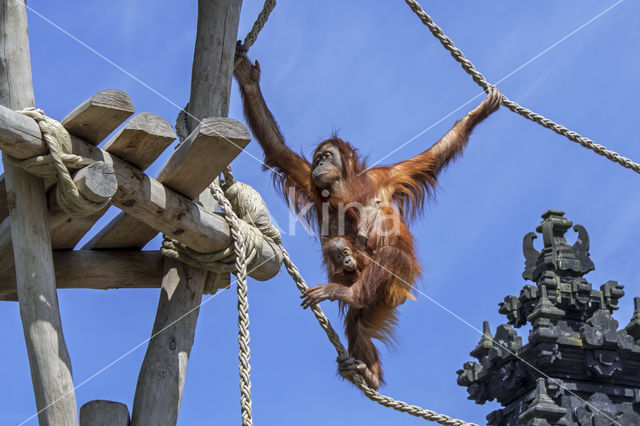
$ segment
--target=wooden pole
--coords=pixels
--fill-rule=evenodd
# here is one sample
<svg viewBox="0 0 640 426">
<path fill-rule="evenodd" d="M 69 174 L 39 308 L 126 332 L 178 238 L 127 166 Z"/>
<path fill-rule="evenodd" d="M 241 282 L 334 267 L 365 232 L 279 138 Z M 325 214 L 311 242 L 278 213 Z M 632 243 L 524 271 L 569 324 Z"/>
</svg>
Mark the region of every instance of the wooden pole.
<svg viewBox="0 0 640 426">
<path fill-rule="evenodd" d="M 132 413 L 132 425 L 176 425 L 186 374 L 186 368 L 193 341 L 204 285 L 208 273 L 167 258 L 165 262 L 165 271 L 159 305 L 153 330 L 154 334 L 169 326 L 168 330 L 161 333 L 150 341 L 139 376 Z M 235 49 L 242 0 L 198 0 L 198 18 L 192 77 L 191 94 L 188 111 L 187 126 L 190 134 L 197 125 L 197 120 L 206 117 L 223 117 L 227 115 Z"/>
<path fill-rule="evenodd" d="M 8 161 L 4 161 L 7 196 L 11 220 L 11 231 L 20 309 L 40 425 L 79 425 L 70 359 L 63 334 L 58 304 L 47 214 L 47 203 L 43 181 L 11 165 Z M 12 109 L 20 109 L 34 106 L 25 3 L 13 0 L 3 0 L 0 12 L 0 97 L 0 103 Z"/>
<path fill-rule="evenodd" d="M 83 404 L 80 410 L 80 426 L 129 426 L 130 422 L 128 409 L 126 405 L 121 403 L 103 400 L 94 400 Z"/>
</svg>

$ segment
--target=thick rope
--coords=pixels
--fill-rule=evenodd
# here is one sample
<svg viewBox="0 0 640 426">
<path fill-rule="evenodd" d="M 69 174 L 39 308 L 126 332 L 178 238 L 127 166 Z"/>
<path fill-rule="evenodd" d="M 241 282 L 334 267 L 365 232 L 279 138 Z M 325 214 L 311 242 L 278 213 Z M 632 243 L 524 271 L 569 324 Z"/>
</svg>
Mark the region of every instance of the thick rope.
<svg viewBox="0 0 640 426">
<path fill-rule="evenodd" d="M 418 417 L 444 425 L 453 426 L 460 426 L 465 425 L 478 426 L 472 423 L 468 423 L 462 420 L 454 419 L 448 416 L 394 399 L 388 396 L 383 395 L 368 386 L 361 375 L 356 374 L 352 377 L 356 385 L 364 393 L 366 397 L 375 402 L 386 407 Z M 328 338 L 335 348 L 338 355 L 341 356 L 348 355 L 348 352 L 341 342 L 339 337 L 326 316 L 318 304 L 311 305 L 311 310 L 315 316 Z M 281 247 L 283 255 L 283 262 L 287 271 L 297 286 L 302 294 L 309 288 L 285 249 Z"/>
<path fill-rule="evenodd" d="M 254 44 L 257 39 L 259 33 L 263 28 L 267 21 L 272 11 L 276 5 L 276 0 L 265 0 L 262 10 L 258 16 L 253 26 L 247 35 L 242 43 L 241 47 L 244 53 L 246 54 L 251 46 Z"/>
<path fill-rule="evenodd" d="M 28 108 L 19 112 L 30 117 L 38 123 L 44 141 L 50 154 L 37 156 L 23 160 L 19 160 L 9 156 L 9 161 L 16 166 L 32 174 L 42 178 L 57 178 L 56 193 L 56 201 L 63 211 L 73 216 L 88 216 L 102 209 L 108 205 L 110 200 L 97 203 L 87 199 L 80 193 L 68 169 L 77 170 L 95 163 L 95 160 L 79 156 L 72 153 L 72 145 L 70 135 L 58 121 L 46 116 L 42 110 L 33 108 Z"/>
<path fill-rule="evenodd" d="M 576 132 L 570 130 L 565 127 L 510 100 L 503 94 L 502 104 L 512 111 L 553 131 L 558 134 L 589 149 L 602 156 L 640 174 L 640 164 L 635 162 L 628 158 L 622 156 L 617 152 L 610 150 L 588 138 L 582 136 Z M 451 39 L 444 34 L 442 30 L 422 8 L 420 4 L 415 0 L 405 0 L 411 9 L 419 18 L 422 22 L 450 53 L 453 57 L 481 88 L 487 91 L 490 85 L 486 79 L 465 56 L 461 50 L 456 47 Z"/>
<path fill-rule="evenodd" d="M 246 278 L 248 261 L 246 257 L 243 235 L 238 218 L 220 186 L 214 184 L 211 188 L 211 193 L 218 203 L 230 228 L 235 256 L 235 273 L 237 284 L 238 306 L 238 322 L 239 366 L 241 401 L 241 417 L 243 426 L 252 426 L 251 382 L 250 377 L 251 370 L 250 359 L 249 306 L 247 292 L 247 283 Z"/>
</svg>

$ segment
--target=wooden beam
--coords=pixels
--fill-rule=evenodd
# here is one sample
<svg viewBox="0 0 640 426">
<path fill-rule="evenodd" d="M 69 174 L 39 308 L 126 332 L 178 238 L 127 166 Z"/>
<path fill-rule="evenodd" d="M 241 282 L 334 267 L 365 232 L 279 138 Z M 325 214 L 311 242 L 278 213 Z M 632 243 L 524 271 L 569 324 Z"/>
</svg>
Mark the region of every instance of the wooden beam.
<svg viewBox="0 0 640 426">
<path fill-rule="evenodd" d="M 77 171 L 73 177 L 73 180 L 80 194 L 86 199 L 95 203 L 102 203 L 108 201 L 117 191 L 118 186 L 113 167 L 105 162 L 98 161 Z M 71 216 L 57 202 L 57 191 L 50 191 L 48 197 L 49 225 L 52 228 L 68 223 L 69 218 L 77 217 L 75 215 Z"/>
<path fill-rule="evenodd" d="M 177 137 L 169 122 L 163 118 L 155 114 L 144 112 L 136 115 L 126 123 L 124 127 L 103 145 L 103 150 L 107 151 L 129 163 L 143 171 L 153 163 L 159 156 Z"/>
<path fill-rule="evenodd" d="M 206 118 L 176 150 L 162 169 L 157 177 L 158 181 L 191 199 L 195 199 L 225 168 L 241 151 L 250 142 L 250 136 L 246 128 L 240 123 L 234 120 L 226 118 Z M 136 248 L 144 247 L 157 233 L 153 228 L 124 214 L 116 217 L 89 242 L 82 249 L 98 249 L 115 247 Z"/>
<path fill-rule="evenodd" d="M 106 225 L 89 241 L 82 247 L 83 250 L 120 248 L 129 249 L 141 249 L 158 234 L 157 230 L 124 212 L 121 212 Z"/>
<path fill-rule="evenodd" d="M 70 133 L 94 145 L 98 145 L 102 140 L 112 132 L 134 112 L 134 106 L 128 94 L 122 91 L 114 89 L 108 89 L 97 93 L 77 107 L 60 122 Z"/>
<path fill-rule="evenodd" d="M 9 216 L 8 201 L 6 195 L 6 188 L 5 183 L 4 174 L 0 174 L 0 223 Z"/>
<path fill-rule="evenodd" d="M 161 117 L 150 113 L 139 113 L 132 118 L 103 146 L 104 150 L 115 155 L 121 159 L 143 170 L 153 162 L 176 137 L 175 133 L 168 122 Z M 53 249 L 73 249 L 83 237 L 106 212 L 107 208 L 92 215 L 84 217 L 68 217 L 58 226 L 52 227 L 51 236 Z"/>
<path fill-rule="evenodd" d="M 118 184 L 118 190 L 112 199 L 112 204 L 157 230 L 166 234 L 195 250 L 204 253 L 217 251 L 227 247 L 231 240 L 229 228 L 221 214 L 206 211 L 196 203 L 168 188 L 124 161 L 72 135 L 73 152 L 98 161 L 103 161 L 113 166 Z M 279 251 L 266 242 L 249 269 L 254 271 L 250 274 L 254 279 L 267 280 L 279 272 L 281 262 Z M 0 139 L 0 149 L 17 158 L 25 158 L 24 152 L 32 149 L 38 143 L 30 138 L 26 138 L 21 144 L 5 144 L 4 139 Z M 22 123 L 24 128 L 13 129 L 12 135 L 26 135 L 38 124 L 30 118 L 28 122 Z M 0 114 L 22 115 L 0 106 Z M 0 129 L 8 130 L 4 122 L 0 121 Z M 46 151 L 42 145 L 41 150 L 35 154 L 42 154 Z M 0 249 L 0 259 L 7 254 Z"/>
<path fill-rule="evenodd" d="M 247 130 L 241 123 L 229 118 L 217 117 L 215 118 L 204 118 L 195 131 L 178 147 L 158 174 L 157 179 L 164 184 L 191 199 L 196 198 L 226 167 L 246 146 L 252 140 Z M 188 180 L 184 176 L 186 171 L 190 171 Z"/>
<path fill-rule="evenodd" d="M 176 425 L 186 376 L 186 368 L 193 342 L 200 303 L 207 273 L 199 269 L 182 264 L 172 259 L 167 259 L 158 308 L 150 342 L 139 375 L 132 411 L 132 422 L 133 426 L 152 425 Z M 192 135 L 195 127 L 194 122 L 205 117 L 223 117 L 227 115 L 235 48 L 242 0 L 198 0 L 198 19 L 192 76 L 191 95 L 188 109 L 187 128 Z M 167 179 L 167 185 L 175 185 L 175 189 L 192 199 L 196 198 L 213 179 L 190 182 L 176 182 L 182 174 L 189 176 L 188 161 L 179 161 L 186 171 L 180 172 L 176 163 L 170 160 L 161 173 L 159 179 Z M 237 147 L 221 144 L 220 150 L 204 159 L 211 160 L 232 149 L 232 157 L 221 159 L 221 163 L 213 168 L 216 176 L 237 154 Z M 198 153 L 192 146 L 184 145 L 185 155 Z M 196 129 L 199 135 L 204 130 L 202 125 Z M 168 326 L 170 327 L 158 335 L 154 335 Z M 203 162 L 195 162 L 197 166 Z"/>
<path fill-rule="evenodd" d="M 126 405 L 121 403 L 103 400 L 94 400 L 83 404 L 80 410 L 80 426 L 129 426 L 130 422 L 129 411 Z"/>
<path fill-rule="evenodd" d="M 63 334 L 56 290 L 47 214 L 47 203 L 43 181 L 13 166 L 3 154 L 5 181 L 11 224 L 11 231 L 19 304 L 36 403 L 39 425 L 79 425 L 70 358 Z M 0 95 L 0 103 L 12 109 L 21 109 L 34 106 L 27 23 L 26 4 L 12 0 L 2 0 L 0 7 Z M 18 116 L 23 114 L 13 113 L 17 123 L 27 123 Z M 30 126 L 30 130 L 39 138 L 41 132 Z"/>
<path fill-rule="evenodd" d="M 57 289 L 91 289 L 100 290 L 146 288 L 159 288 L 162 280 L 164 256 L 158 251 L 130 251 L 118 250 L 112 251 L 65 250 L 53 252 Z M 15 272 L 11 268 L 6 274 L 0 277 L 0 300 L 9 301 L 18 301 Z"/>
</svg>

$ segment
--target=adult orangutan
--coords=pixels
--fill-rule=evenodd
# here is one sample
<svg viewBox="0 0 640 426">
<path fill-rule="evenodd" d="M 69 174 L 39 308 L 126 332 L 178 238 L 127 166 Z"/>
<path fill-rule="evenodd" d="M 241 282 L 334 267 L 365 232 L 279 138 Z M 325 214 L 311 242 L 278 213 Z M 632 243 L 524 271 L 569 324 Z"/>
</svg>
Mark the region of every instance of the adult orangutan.
<svg viewBox="0 0 640 426">
<path fill-rule="evenodd" d="M 434 190 L 439 172 L 463 150 L 474 127 L 499 108 L 502 96 L 496 88 L 491 88 L 486 99 L 461 120 L 442 138 L 430 148 L 417 156 L 390 166 L 369 169 L 352 146 L 335 135 L 317 145 L 310 162 L 286 146 L 276 122 L 266 104 L 259 87 L 260 66 L 244 57 L 237 64 L 234 73 L 240 87 L 247 123 L 264 151 L 266 165 L 274 170 L 274 177 L 283 195 L 299 213 L 316 220 L 320 232 L 325 264 L 328 268 L 330 283 L 312 287 L 303 296 L 302 306 L 306 307 L 324 300 L 337 300 L 346 309 L 345 328 L 350 356 L 338 359 L 340 375 L 350 379 L 354 373 L 360 373 L 371 387 L 378 388 L 382 378 L 379 354 L 371 339 L 388 340 L 395 324 L 395 311 L 411 294 L 413 286 L 421 271 L 415 253 L 413 237 L 405 223 L 420 211 L 428 194 Z"/>
</svg>

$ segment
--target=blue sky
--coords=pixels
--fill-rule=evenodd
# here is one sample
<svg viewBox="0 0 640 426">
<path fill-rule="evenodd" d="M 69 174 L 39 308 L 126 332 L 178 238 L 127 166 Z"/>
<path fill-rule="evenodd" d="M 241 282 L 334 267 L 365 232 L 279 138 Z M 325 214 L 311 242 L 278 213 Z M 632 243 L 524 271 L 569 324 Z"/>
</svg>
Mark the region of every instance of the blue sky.
<svg viewBox="0 0 640 426">
<path fill-rule="evenodd" d="M 539 223 L 541 214 L 549 208 L 563 209 L 570 219 L 585 226 L 591 237 L 591 254 L 597 269 L 586 277 L 597 287 L 609 279 L 623 283 L 627 294 L 616 317 L 624 327 L 632 315 L 632 296 L 640 296 L 640 270 L 637 265 L 640 230 L 639 176 L 503 108 L 476 129 L 464 156 L 443 173 L 437 197 L 412 226 L 425 274 L 418 288 L 458 317 L 422 296 L 401 306 L 397 349 L 382 349 L 387 382 L 382 393 L 482 425 L 495 403 L 479 406 L 466 399 L 466 390 L 456 385 L 456 373 L 478 341 L 482 320 L 490 320 L 493 330 L 504 321 L 496 306 L 508 294 L 517 294 L 523 285 L 521 239 Z M 481 92 L 403 2 L 281 1 L 249 55 L 262 63 L 262 90 L 291 147 L 308 152 L 335 129 L 373 162 L 381 158 Z M 336 376 L 335 353 L 311 314 L 299 307 L 298 292 L 283 272 L 267 283 L 249 282 L 253 373 L 254 423 L 269 425 L 351 425 L 358 424 L 409 425 L 423 422 L 374 404 Z M 640 112 L 637 47 L 639 3 L 625 1 L 500 84 L 501 90 L 510 98 L 633 159 L 640 160 L 636 123 Z M 151 1 L 59 2 L 32 1 L 28 5 L 179 105 L 187 103 L 195 32 L 196 2 Z M 422 2 L 427 11 L 491 82 L 499 80 L 616 2 L 585 0 L 522 2 L 459 2 Z M 151 111 L 174 123 L 177 109 L 37 16 L 28 13 L 36 105 L 58 120 L 99 89 L 118 88 L 130 94 L 138 112 Z M 58 294 L 76 385 L 149 337 L 156 309 L 158 290 L 62 291 Z M 237 359 L 235 291 L 222 291 L 202 306 L 179 419 L 179 425 L 238 424 L 240 420 Z M 3 350 L 0 378 L 0 425 L 15 425 L 36 412 L 17 303 L 0 302 Z M 145 345 L 76 390 L 79 405 L 96 398 L 131 403 Z M 235 176 L 262 192 L 276 222 L 288 231 L 289 213 L 256 160 L 243 153 L 233 162 Z M 317 240 L 298 225 L 283 241 L 310 284 L 326 283 Z M 416 154 L 432 144 L 481 99 L 477 99 L 384 160 L 389 164 Z M 245 35 L 263 4 L 260 0 L 245 0 L 239 35 Z M 234 84 L 229 116 L 242 121 L 241 103 Z M 342 329 L 335 304 L 321 304 L 337 328 Z M 171 147 L 147 172 L 154 176 L 171 152 Z M 260 147 L 253 141 L 246 150 L 261 159 Z M 157 238 L 148 248 L 158 248 Z"/>
</svg>

